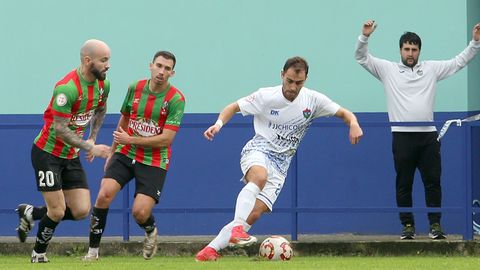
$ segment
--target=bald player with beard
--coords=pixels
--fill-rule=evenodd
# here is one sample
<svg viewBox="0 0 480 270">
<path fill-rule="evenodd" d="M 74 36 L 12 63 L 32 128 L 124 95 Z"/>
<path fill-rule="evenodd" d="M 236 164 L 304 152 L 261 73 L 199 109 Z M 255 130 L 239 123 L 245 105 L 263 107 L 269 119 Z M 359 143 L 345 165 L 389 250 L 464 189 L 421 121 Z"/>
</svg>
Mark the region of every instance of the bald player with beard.
<svg viewBox="0 0 480 270">
<path fill-rule="evenodd" d="M 17 229 L 19 240 L 24 243 L 28 234 L 35 224 L 34 220 L 40 220 L 38 227 L 36 242 L 31 257 L 31 263 L 44 263 L 49 261 L 46 255 L 47 248 L 57 226 L 61 220 L 77 220 L 84 219 L 89 214 L 91 206 L 90 193 L 85 173 L 79 159 L 79 150 L 85 151 L 87 160 L 91 162 L 96 157 L 106 158 L 110 151 L 110 147 L 102 144 L 95 144 L 96 138 L 105 116 L 110 84 L 105 75 L 110 67 L 110 48 L 104 41 L 92 39 L 85 42 L 80 51 L 81 65 L 70 72 L 55 85 L 53 95 L 44 114 L 44 126 L 35 139 L 31 152 L 31 159 L 35 174 L 37 189 L 42 193 L 46 206 L 38 207 L 28 204 L 20 204 L 16 210 L 19 215 L 20 223 Z M 88 124 L 90 130 L 87 140 L 82 139 Z"/>
</svg>

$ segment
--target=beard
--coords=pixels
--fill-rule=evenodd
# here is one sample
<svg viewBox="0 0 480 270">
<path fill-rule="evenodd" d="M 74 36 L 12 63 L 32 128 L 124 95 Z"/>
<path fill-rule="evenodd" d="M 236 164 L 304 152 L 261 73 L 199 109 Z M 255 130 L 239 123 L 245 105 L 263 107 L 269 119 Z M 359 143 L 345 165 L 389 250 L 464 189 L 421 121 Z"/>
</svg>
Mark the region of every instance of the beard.
<svg viewBox="0 0 480 270">
<path fill-rule="evenodd" d="M 417 60 L 413 59 L 413 61 L 410 65 L 407 60 L 409 59 L 403 59 L 402 57 L 402 63 L 406 66 L 412 68 L 418 63 L 418 58 Z"/>
<path fill-rule="evenodd" d="M 94 75 L 96 79 L 101 80 L 105 80 L 106 76 L 106 72 L 103 73 L 98 70 L 95 66 L 92 66 L 90 72 Z"/>
</svg>

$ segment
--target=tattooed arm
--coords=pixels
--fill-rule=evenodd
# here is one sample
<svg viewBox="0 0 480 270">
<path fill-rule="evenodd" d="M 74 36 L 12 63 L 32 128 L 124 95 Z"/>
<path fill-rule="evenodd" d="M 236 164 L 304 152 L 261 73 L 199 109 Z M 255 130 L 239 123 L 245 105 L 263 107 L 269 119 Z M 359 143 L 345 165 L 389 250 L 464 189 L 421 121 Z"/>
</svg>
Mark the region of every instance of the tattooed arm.
<svg viewBox="0 0 480 270">
<path fill-rule="evenodd" d="M 68 125 L 70 120 L 71 119 L 62 117 L 54 116 L 54 125 L 55 131 L 58 137 L 59 137 L 65 142 L 71 145 L 72 146 L 82 149 L 88 152 L 92 150 L 94 145 L 95 144 L 91 143 L 85 141 L 71 130 L 68 127 Z"/>
<path fill-rule="evenodd" d="M 110 151 L 110 147 L 102 144 L 98 145 L 94 144 L 93 141 L 85 141 L 71 130 L 68 127 L 70 119 L 62 117 L 54 116 L 54 126 L 57 136 L 61 138 L 65 142 L 73 146 L 81 149 L 87 151 L 87 160 L 92 161 L 95 156 L 106 158 L 108 157 Z"/>
<path fill-rule="evenodd" d="M 89 135 L 88 140 L 92 140 L 90 141 L 95 142 L 100 128 L 102 125 L 107 111 L 106 106 L 102 106 L 97 109 L 94 114 L 91 120 L 90 127 L 90 131 Z"/>
</svg>

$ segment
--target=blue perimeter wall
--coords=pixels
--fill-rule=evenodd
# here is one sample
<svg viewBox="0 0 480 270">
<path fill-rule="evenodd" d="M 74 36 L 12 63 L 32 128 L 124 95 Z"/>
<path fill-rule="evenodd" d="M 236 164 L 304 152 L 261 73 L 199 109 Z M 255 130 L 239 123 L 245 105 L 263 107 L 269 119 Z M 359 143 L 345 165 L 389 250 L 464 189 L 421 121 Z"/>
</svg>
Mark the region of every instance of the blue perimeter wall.
<svg viewBox="0 0 480 270">
<path fill-rule="evenodd" d="M 391 135 L 386 113 L 357 113 L 364 132 L 364 137 L 359 145 L 351 146 L 348 141 L 348 129 L 338 118 L 319 119 L 313 124 L 298 151 L 285 185 L 272 213 L 264 216 L 252 229 L 252 234 L 290 234 L 294 230 L 300 234 L 354 233 L 359 234 L 397 234 L 401 228 L 395 208 L 395 178 L 391 150 Z M 213 235 L 232 219 L 236 196 L 243 185 L 240 181 L 239 155 L 244 143 L 253 136 L 252 118 L 236 115 L 222 130 L 212 143 L 203 138 L 203 131 L 215 121 L 217 114 L 186 114 L 173 146 L 173 157 L 159 204 L 154 208 L 160 235 Z M 36 188 L 30 157 L 32 142 L 42 125 L 42 115 L 0 115 L 0 140 L 4 142 L 3 153 L 0 157 L 0 192 L 0 236 L 13 236 L 18 222 L 17 214 L 12 210 L 20 203 L 27 202 L 42 206 L 43 200 Z M 471 192 L 478 198 L 478 170 L 479 159 L 475 149 L 480 149 L 478 140 L 479 134 L 478 127 L 467 125 L 461 128 L 452 126 L 442 141 L 443 184 L 443 226 L 447 233 L 462 234 L 466 225 L 464 208 Z M 119 236 L 124 234 L 121 208 L 124 203 L 121 192 L 111 205 L 105 236 Z M 426 233 L 428 228 L 423 190 L 423 186 L 417 173 L 414 188 L 414 206 L 419 208 L 416 219 L 418 233 Z M 104 160 L 97 159 L 92 163 L 85 162 L 83 154 L 81 158 L 88 175 L 92 196 L 92 206 L 96 196 L 102 176 Z M 88 219 L 77 222 L 66 221 L 57 227 L 56 236 L 88 236 Z M 120 115 L 108 115 L 97 142 L 111 144 L 111 136 Z M 466 113 L 438 113 L 436 125 L 439 130 L 445 119 L 466 117 Z M 144 234 L 130 217 L 127 227 L 131 235 Z M 133 197 L 134 186 L 131 182 L 129 201 L 130 207 Z M 468 185 L 469 178 L 473 179 L 473 188 Z M 293 207 L 299 211 L 292 215 Z"/>
</svg>

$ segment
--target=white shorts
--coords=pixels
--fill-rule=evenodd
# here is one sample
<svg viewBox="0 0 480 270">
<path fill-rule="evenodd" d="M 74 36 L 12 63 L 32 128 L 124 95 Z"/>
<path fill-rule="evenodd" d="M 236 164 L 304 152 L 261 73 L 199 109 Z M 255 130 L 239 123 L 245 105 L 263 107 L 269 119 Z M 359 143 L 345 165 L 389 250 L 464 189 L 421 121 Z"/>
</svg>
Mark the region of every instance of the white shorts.
<svg viewBox="0 0 480 270">
<path fill-rule="evenodd" d="M 252 166 L 256 165 L 261 166 L 266 168 L 268 173 L 267 181 L 263 189 L 256 198 L 267 204 L 266 205 L 272 212 L 273 206 L 283 187 L 285 180 L 285 176 L 276 170 L 272 165 L 266 154 L 258 151 L 251 150 L 242 155 L 240 162 L 241 169 L 244 175 L 241 180 L 246 183 L 245 176 L 248 171 Z"/>
</svg>

